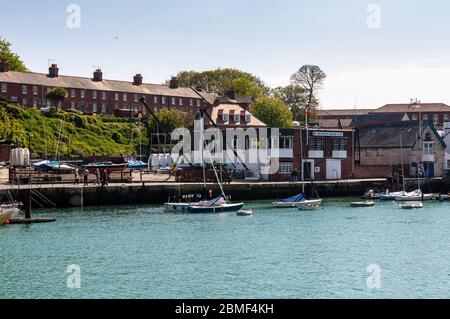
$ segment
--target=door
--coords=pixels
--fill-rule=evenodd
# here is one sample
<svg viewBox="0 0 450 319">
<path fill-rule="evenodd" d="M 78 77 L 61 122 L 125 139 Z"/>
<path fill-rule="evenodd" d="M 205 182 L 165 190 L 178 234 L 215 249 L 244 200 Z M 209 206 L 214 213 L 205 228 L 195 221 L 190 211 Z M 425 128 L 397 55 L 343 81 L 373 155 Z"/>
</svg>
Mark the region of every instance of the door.
<svg viewBox="0 0 450 319">
<path fill-rule="evenodd" d="M 341 160 L 331 159 L 327 159 L 326 162 L 326 177 L 328 180 L 332 180 L 341 179 Z"/>
<path fill-rule="evenodd" d="M 306 159 L 303 163 L 303 167 L 302 172 L 304 180 L 314 180 L 314 162 L 312 161 L 306 161 Z"/>
<path fill-rule="evenodd" d="M 426 177 L 431 178 L 435 177 L 434 167 L 434 163 L 425 163 L 425 173 Z"/>
</svg>

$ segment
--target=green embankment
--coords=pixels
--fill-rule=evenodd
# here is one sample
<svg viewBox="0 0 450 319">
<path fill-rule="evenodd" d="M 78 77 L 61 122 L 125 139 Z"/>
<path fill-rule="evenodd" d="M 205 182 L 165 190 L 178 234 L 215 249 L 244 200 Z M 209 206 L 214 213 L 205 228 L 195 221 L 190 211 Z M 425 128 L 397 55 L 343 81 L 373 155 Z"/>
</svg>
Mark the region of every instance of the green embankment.
<svg viewBox="0 0 450 319">
<path fill-rule="evenodd" d="M 57 111 L 53 109 L 49 114 L 35 109 L 25 109 L 19 106 L 9 104 L 5 102 L 0 102 L 0 140 L 11 140 L 19 143 L 24 147 L 29 147 L 29 136 L 32 135 L 31 142 L 32 153 L 53 155 L 58 154 L 64 157 L 70 153 L 73 157 L 86 156 L 129 156 L 139 154 L 141 142 L 144 154 L 148 144 L 147 131 L 144 124 L 140 125 L 139 121 L 98 115 L 84 115 L 71 112 Z"/>
</svg>

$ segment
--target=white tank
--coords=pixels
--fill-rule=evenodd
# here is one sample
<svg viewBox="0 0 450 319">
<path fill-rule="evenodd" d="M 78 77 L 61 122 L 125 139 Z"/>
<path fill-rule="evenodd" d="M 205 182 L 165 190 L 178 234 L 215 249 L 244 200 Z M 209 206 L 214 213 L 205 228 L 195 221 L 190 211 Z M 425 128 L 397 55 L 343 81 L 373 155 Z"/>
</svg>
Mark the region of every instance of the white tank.
<svg viewBox="0 0 450 319">
<path fill-rule="evenodd" d="M 30 166 L 30 153 L 29 148 L 28 150 L 27 148 L 23 150 L 23 166 Z"/>
<path fill-rule="evenodd" d="M 151 157 L 151 166 L 153 169 L 158 168 L 159 168 L 159 155 L 157 154 L 152 154 Z"/>
</svg>

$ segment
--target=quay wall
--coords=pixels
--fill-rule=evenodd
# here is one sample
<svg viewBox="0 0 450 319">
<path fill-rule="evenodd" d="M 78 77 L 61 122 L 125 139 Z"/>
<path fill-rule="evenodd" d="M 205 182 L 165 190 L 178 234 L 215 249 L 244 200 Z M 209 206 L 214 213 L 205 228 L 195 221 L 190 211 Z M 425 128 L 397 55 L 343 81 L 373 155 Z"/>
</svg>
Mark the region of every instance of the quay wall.
<svg viewBox="0 0 450 319">
<path fill-rule="evenodd" d="M 53 187 L 33 186 L 39 193 L 61 208 L 108 205 L 162 204 L 167 201 L 169 197 L 179 194 L 199 193 L 204 184 L 199 183 L 175 183 L 157 184 L 148 183 L 142 184 L 110 185 L 106 187 L 97 187 L 91 186 L 83 187 L 67 186 Z M 257 200 L 272 200 L 284 198 L 303 192 L 301 183 L 234 183 L 224 185 L 224 191 L 234 201 Z M 332 197 L 360 196 L 370 189 L 381 191 L 386 189 L 395 190 L 384 179 L 371 180 L 319 182 L 313 184 L 322 198 Z M 448 193 L 450 189 L 450 182 L 439 180 L 431 180 L 425 183 L 422 188 L 424 192 L 443 193 Z M 6 199 L 8 190 L 16 200 L 25 202 L 27 186 L 19 188 L 11 186 L 10 188 L 0 187 L 0 199 Z M 409 180 L 406 184 L 406 189 L 411 190 L 417 188 L 417 181 Z M 221 194 L 218 185 L 207 184 L 208 188 L 212 189 L 215 195 Z M 311 184 L 305 184 L 305 194 L 311 194 Z M 32 195 L 41 204 L 45 202 L 39 195 Z M 38 204 L 33 201 L 33 207 L 40 208 Z M 51 205 L 43 205 L 48 209 Z"/>
</svg>

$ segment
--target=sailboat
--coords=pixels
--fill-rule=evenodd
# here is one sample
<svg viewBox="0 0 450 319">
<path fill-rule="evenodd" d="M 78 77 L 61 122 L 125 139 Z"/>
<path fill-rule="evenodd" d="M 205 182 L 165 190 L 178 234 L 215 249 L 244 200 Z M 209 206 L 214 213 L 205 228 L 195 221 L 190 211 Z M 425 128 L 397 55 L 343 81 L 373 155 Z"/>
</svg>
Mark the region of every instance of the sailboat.
<svg viewBox="0 0 450 319">
<path fill-rule="evenodd" d="M 303 207 L 314 206 L 318 206 L 322 203 L 322 199 L 312 199 L 314 200 L 309 199 L 302 193 L 289 198 L 288 198 L 278 201 L 272 203 L 272 206 L 276 208 L 284 208 Z"/>
<path fill-rule="evenodd" d="M 207 153 L 212 164 L 212 168 L 221 191 L 221 195 L 215 198 L 192 203 L 166 203 L 165 206 L 166 210 L 179 211 L 186 213 L 212 213 L 235 212 L 240 211 L 243 207 L 245 203 L 230 203 L 225 193 L 210 151 L 206 146 Z M 205 141 L 203 133 L 204 131 L 204 116 L 203 111 L 200 111 L 198 119 L 200 120 L 201 144 L 201 160 L 203 168 L 203 178 L 204 188 L 206 191 L 206 170 L 204 158 Z"/>
</svg>

